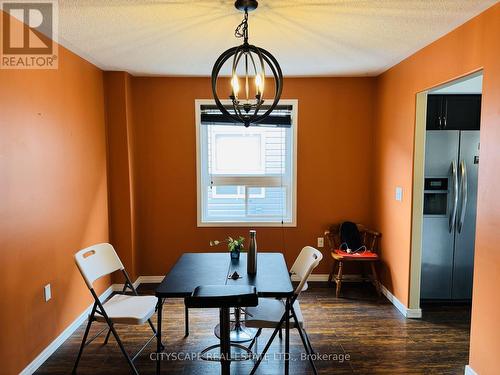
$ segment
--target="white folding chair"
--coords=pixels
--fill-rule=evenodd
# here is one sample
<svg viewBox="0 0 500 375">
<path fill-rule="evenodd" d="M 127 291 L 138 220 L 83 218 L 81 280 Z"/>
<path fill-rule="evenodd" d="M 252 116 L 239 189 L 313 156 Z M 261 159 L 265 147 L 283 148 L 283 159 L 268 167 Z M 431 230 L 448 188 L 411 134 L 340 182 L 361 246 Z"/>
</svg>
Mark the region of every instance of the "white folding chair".
<svg viewBox="0 0 500 375">
<path fill-rule="evenodd" d="M 107 329 L 108 331 L 104 343 L 107 343 L 111 332 L 116 340 L 133 373 L 139 374 L 133 362 L 144 349 L 156 336 L 156 331 L 150 319 L 156 310 L 157 299 L 153 296 L 139 296 L 114 248 L 109 243 L 101 243 L 78 251 L 75 255 L 75 261 L 94 299 L 94 303 L 73 370 L 73 374 L 75 374 L 84 348 Z M 139 351 L 131 358 L 125 349 L 113 325 L 115 324 L 140 325 L 148 322 L 154 334 Z M 95 280 L 119 270 L 125 276 L 125 283 L 122 292 L 114 295 L 106 302 L 101 303 L 93 287 Z M 95 321 L 107 323 L 107 326 L 87 341 L 91 325 Z M 124 294 L 129 288 L 133 295 Z"/>
<path fill-rule="evenodd" d="M 323 255 L 320 251 L 310 246 L 305 246 L 301 251 L 290 270 L 290 274 L 299 278 L 299 283 L 295 290 L 290 303 L 290 314 L 287 318 L 285 315 L 285 304 L 283 300 L 270 298 L 259 298 L 257 307 L 248 307 L 246 310 L 245 323 L 246 327 L 258 328 L 256 335 L 249 347 L 250 348 L 254 345 L 263 328 L 270 328 L 275 329 L 272 335 L 252 371 L 254 373 L 265 354 L 269 348 L 277 332 L 281 333 L 281 329 L 286 319 L 290 320 L 290 328 L 296 328 L 298 331 L 315 375 L 317 372 L 313 359 L 313 349 L 307 334 L 304 328 L 304 319 L 297 299 L 301 292 L 308 288 L 307 280 L 313 271 L 318 265 L 322 259 Z"/>
</svg>

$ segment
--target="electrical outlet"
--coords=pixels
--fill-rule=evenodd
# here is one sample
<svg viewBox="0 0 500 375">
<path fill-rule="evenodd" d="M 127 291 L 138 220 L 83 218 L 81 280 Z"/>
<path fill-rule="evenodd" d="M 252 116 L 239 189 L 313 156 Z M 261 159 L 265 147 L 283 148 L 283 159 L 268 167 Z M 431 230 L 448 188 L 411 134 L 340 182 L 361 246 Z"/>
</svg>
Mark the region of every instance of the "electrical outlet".
<svg viewBox="0 0 500 375">
<path fill-rule="evenodd" d="M 46 302 L 50 300 L 51 298 L 51 286 L 52 285 L 48 284 L 44 287 L 44 297 Z"/>
<path fill-rule="evenodd" d="M 318 237 L 317 240 L 317 247 L 319 248 L 323 248 L 324 246 L 324 238 L 322 237 Z"/>
<path fill-rule="evenodd" d="M 397 186 L 395 190 L 395 200 L 401 202 L 403 198 L 403 188 L 398 186 Z"/>
</svg>

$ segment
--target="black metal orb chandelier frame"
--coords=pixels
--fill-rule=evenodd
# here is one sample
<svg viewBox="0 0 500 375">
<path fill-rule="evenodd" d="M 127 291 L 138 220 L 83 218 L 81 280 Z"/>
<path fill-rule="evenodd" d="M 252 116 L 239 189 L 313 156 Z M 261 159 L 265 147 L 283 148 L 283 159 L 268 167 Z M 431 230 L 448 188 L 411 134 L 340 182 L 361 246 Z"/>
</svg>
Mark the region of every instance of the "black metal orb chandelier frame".
<svg viewBox="0 0 500 375">
<path fill-rule="evenodd" d="M 273 55 L 264 49 L 248 43 L 248 12 L 256 9 L 258 5 L 257 0 L 236 0 L 235 7 L 239 10 L 244 12 L 244 18 L 235 31 L 235 37 L 245 39 L 242 45 L 228 49 L 216 60 L 212 72 L 211 79 L 213 96 L 218 107 L 222 114 L 236 122 L 241 122 L 246 127 L 263 121 L 274 109 L 278 103 L 281 96 L 283 85 L 283 75 L 280 67 Z M 217 83 L 220 71 L 224 64 L 232 57 L 231 86 L 231 98 L 234 114 L 230 113 L 221 102 L 217 93 Z M 266 63 L 270 67 L 274 81 L 274 100 L 264 113 L 260 110 L 264 102 L 264 89 L 266 77 L 265 67 Z M 244 99 L 239 94 L 240 89 L 238 71 L 239 64 L 243 64 L 245 74 L 242 78 L 244 82 Z M 253 79 L 255 86 L 255 98 L 250 98 L 250 86 Z"/>
</svg>

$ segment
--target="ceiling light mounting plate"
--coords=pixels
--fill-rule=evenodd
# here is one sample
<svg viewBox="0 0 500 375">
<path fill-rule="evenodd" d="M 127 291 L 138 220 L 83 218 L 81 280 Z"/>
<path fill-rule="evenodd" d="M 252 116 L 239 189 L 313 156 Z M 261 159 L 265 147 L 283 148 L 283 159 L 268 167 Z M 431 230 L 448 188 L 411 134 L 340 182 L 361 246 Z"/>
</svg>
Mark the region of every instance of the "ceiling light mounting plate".
<svg viewBox="0 0 500 375">
<path fill-rule="evenodd" d="M 258 6 L 258 1 L 256 0 L 236 0 L 234 6 L 239 10 L 245 12 L 245 11 L 248 12 L 255 10 Z"/>
</svg>

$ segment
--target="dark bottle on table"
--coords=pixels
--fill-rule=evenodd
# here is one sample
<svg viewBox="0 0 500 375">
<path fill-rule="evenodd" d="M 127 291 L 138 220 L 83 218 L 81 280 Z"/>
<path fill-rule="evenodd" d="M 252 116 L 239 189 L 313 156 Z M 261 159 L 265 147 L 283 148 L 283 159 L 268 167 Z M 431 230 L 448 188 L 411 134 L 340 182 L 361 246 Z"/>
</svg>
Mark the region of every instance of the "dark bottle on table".
<svg viewBox="0 0 500 375">
<path fill-rule="evenodd" d="M 250 230 L 250 239 L 247 257 L 247 273 L 252 275 L 256 274 L 257 270 L 257 250 L 256 235 L 256 231 L 254 230 Z"/>
</svg>

